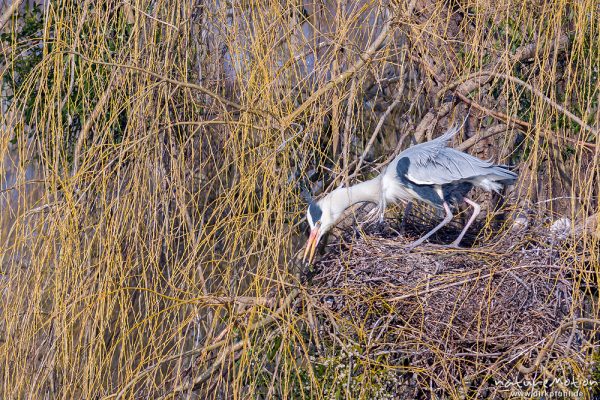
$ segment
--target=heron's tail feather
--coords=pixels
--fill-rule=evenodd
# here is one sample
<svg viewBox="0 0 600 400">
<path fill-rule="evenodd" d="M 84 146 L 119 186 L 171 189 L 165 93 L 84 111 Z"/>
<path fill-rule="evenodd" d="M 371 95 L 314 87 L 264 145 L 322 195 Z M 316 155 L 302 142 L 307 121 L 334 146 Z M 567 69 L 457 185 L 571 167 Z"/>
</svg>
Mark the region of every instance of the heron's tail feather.
<svg viewBox="0 0 600 400">
<path fill-rule="evenodd" d="M 510 170 L 506 166 L 502 165 L 495 165 L 491 167 L 491 169 L 496 181 L 506 181 L 510 184 L 514 183 L 518 177 L 516 173 Z"/>
<path fill-rule="evenodd" d="M 487 191 L 493 191 L 498 192 L 505 186 L 514 184 L 518 176 L 517 174 L 502 167 L 503 166 L 494 165 L 485 169 L 486 174 L 482 174 L 470 180 L 475 185 Z"/>
</svg>

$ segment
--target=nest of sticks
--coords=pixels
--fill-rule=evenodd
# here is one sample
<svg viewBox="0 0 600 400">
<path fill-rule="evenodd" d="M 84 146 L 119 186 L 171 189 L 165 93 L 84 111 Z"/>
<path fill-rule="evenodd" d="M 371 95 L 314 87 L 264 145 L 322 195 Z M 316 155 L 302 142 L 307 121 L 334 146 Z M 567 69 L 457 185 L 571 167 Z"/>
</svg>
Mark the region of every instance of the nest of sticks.
<svg viewBox="0 0 600 400">
<path fill-rule="evenodd" d="M 353 225 L 339 231 L 308 277 L 311 297 L 316 300 L 320 334 L 338 343 L 353 343 L 361 349 L 354 357 L 385 364 L 394 369 L 400 378 L 386 384 L 386 390 L 401 397 L 458 396 L 501 397 L 515 388 L 506 382 L 569 376 L 573 372 L 564 370 L 565 358 L 581 366 L 594 350 L 590 336 L 593 329 L 584 318 L 586 298 L 574 292 L 574 271 L 565 263 L 560 251 L 550 238 L 514 233 L 495 238 L 493 247 L 478 246 L 473 248 L 451 249 L 428 243 L 408 253 L 405 246 L 429 228 L 418 216 L 403 224 L 395 220 L 360 228 Z M 442 230 L 436 239 L 449 244 L 460 232 L 460 225 Z M 472 234 L 464 243 L 472 245 L 477 235 Z M 471 231 L 482 230 L 481 225 Z"/>
</svg>

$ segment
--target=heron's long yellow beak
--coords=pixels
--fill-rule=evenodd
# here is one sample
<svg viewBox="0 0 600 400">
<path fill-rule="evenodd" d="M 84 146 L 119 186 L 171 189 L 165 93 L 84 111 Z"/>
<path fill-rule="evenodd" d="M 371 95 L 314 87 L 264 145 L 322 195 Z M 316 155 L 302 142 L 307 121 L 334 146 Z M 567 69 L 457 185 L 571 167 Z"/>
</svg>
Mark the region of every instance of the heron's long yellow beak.
<svg viewBox="0 0 600 400">
<path fill-rule="evenodd" d="M 305 262 L 307 255 L 309 255 L 308 262 L 311 263 L 314 257 L 315 251 L 317 247 L 318 243 L 320 239 L 320 229 L 317 225 L 311 232 L 305 248 L 303 259 L 303 263 Z"/>
</svg>

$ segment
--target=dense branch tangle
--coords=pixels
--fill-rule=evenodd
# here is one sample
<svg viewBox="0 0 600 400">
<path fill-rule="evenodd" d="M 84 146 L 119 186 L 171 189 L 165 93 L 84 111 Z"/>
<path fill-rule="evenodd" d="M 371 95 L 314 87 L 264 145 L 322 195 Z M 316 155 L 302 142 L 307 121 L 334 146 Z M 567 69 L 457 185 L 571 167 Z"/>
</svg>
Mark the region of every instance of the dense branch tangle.
<svg viewBox="0 0 600 400">
<path fill-rule="evenodd" d="M 1 292 L 0 355 L 3 397 L 100 398 L 111 396 L 150 398 L 194 394 L 201 398 L 316 397 L 370 398 L 406 368 L 418 378 L 413 389 L 451 395 L 452 388 L 469 387 L 464 374 L 428 376 L 420 366 L 428 364 L 414 348 L 437 348 L 436 339 L 423 334 L 423 327 L 404 322 L 408 366 L 396 364 L 385 339 L 393 327 L 385 317 L 370 331 L 342 308 L 329 308 L 327 293 L 312 299 L 310 282 L 298 280 L 295 256 L 304 238 L 302 189 L 308 188 L 315 196 L 331 185 L 365 179 L 413 141 L 421 141 L 463 118 L 472 106 L 467 137 L 455 144 L 483 157 L 518 165 L 521 181 L 515 192 L 528 208 L 523 212 L 545 222 L 564 215 L 576 225 L 597 210 L 599 157 L 593 157 L 598 148 L 597 83 L 592 72 L 598 61 L 596 2 L 537 4 L 451 2 L 267 1 L 88 1 L 58 0 L 46 2 L 38 14 L 17 6 L 3 10 L 0 71 L 3 84 L 0 144 L 3 166 L 0 193 Z M 598 242 L 583 234 L 555 263 L 569 259 L 575 293 L 587 285 Z M 384 283 L 366 278 L 367 287 L 397 291 L 388 297 L 417 302 L 458 286 L 433 286 L 420 292 L 404 286 L 407 278 Z M 558 340 L 537 363 L 535 357 L 546 345 L 530 350 L 531 364 L 550 369 L 562 356 Z M 493 233 L 503 233 L 511 223 L 493 224 L 491 215 L 480 238 L 482 245 L 494 245 Z M 555 163 L 559 161 L 574 185 L 563 194 Z M 461 367 L 456 362 L 441 357 L 433 364 L 446 372 Z M 554 157 L 542 136 L 556 133 L 558 155 Z M 376 290 L 362 306 L 371 311 L 382 305 Z M 340 266 L 328 279 L 335 281 L 356 272 Z M 526 242 L 514 252 L 547 245 L 543 240 Z M 339 364 L 343 354 L 349 373 L 336 372 L 327 365 Z M 490 365 L 477 360 L 474 375 L 489 373 Z M 501 92 L 489 93 L 495 76 L 504 81 Z M 516 125 L 528 134 L 515 147 Z M 364 294 L 349 288 L 344 295 L 358 300 Z M 469 277 L 452 276 L 448 282 L 472 283 Z M 497 354 L 471 348 L 456 354 Z M 503 249 L 492 248 L 496 259 L 504 257 Z M 461 99 L 445 102 L 456 91 Z M 481 340 L 496 333 L 480 331 Z M 567 320 L 580 311 L 569 308 Z M 443 322 L 452 331 L 453 320 Z"/>
</svg>

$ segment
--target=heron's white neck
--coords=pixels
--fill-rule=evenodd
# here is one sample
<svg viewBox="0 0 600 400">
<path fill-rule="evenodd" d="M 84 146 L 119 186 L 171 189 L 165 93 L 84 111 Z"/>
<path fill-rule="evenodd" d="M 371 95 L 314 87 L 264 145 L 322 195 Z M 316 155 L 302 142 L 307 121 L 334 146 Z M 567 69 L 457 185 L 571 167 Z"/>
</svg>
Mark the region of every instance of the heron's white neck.
<svg viewBox="0 0 600 400">
<path fill-rule="evenodd" d="M 372 202 L 377 203 L 380 201 L 381 193 L 381 181 L 379 177 L 360 183 L 350 187 L 339 188 L 335 190 L 329 195 L 327 200 L 330 201 L 331 209 L 333 213 L 341 213 L 354 204 L 361 202 Z"/>
</svg>

